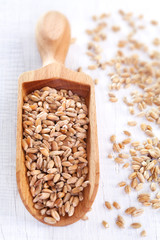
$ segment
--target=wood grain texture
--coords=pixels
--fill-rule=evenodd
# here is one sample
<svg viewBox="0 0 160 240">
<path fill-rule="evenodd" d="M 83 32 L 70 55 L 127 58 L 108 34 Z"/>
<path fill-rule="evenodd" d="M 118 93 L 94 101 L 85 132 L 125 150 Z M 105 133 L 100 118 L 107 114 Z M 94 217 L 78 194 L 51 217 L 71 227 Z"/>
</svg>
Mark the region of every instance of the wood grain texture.
<svg viewBox="0 0 160 240">
<path fill-rule="evenodd" d="M 45 66 L 37 70 L 24 73 L 19 77 L 18 86 L 19 84 L 18 93 L 18 102 L 17 125 L 17 146 L 16 169 L 17 184 L 20 195 L 23 202 L 28 211 L 38 220 L 44 223 L 44 216 L 41 216 L 40 212 L 34 208 L 33 199 L 30 192 L 26 171 L 24 154 L 21 143 L 22 141 L 22 115 L 23 97 L 37 89 L 40 89 L 46 86 L 58 89 L 64 89 L 71 90 L 86 99 L 86 103 L 88 107 L 89 112 L 88 116 L 90 121 L 87 137 L 87 155 L 89 166 L 89 171 L 88 178 L 91 185 L 84 190 L 84 200 L 75 208 L 75 212 L 72 217 L 61 217 L 61 220 L 53 226 L 63 226 L 74 223 L 80 219 L 89 211 L 97 193 L 99 182 L 99 162 L 98 143 L 96 119 L 95 93 L 92 79 L 87 74 L 75 72 L 66 68 L 63 64 L 58 62 L 59 61 L 64 62 L 70 42 L 70 28 L 67 19 L 61 14 L 57 12 L 49 12 L 39 20 L 36 32 L 38 46 L 43 63 Z"/>
<path fill-rule="evenodd" d="M 135 220 L 125 214 L 126 228 L 123 230 L 115 226 L 115 220 L 118 214 L 123 216 L 125 208 L 132 206 L 143 207 L 136 202 L 136 192 L 131 192 L 131 195 L 125 195 L 123 189 L 117 187 L 117 183 L 121 181 L 128 181 L 128 173 L 130 169 L 124 171 L 121 167 L 117 167 L 113 160 L 107 158 L 108 153 L 112 153 L 112 147 L 109 141 L 109 137 L 116 133 L 118 141 L 123 140 L 124 135 L 121 131 L 127 128 L 126 122 L 131 120 L 128 115 L 128 110 L 121 100 L 126 93 L 126 89 L 115 93 L 120 100 L 114 104 L 108 101 L 107 92 L 108 86 L 110 79 L 107 75 L 107 70 L 102 72 L 101 70 L 90 71 L 86 68 L 92 63 L 89 58 L 85 55 L 88 38 L 85 33 L 86 28 L 92 28 L 95 26 L 91 18 L 92 15 L 99 15 L 103 12 L 111 13 L 113 17 L 111 21 L 108 17 L 107 22 L 107 42 L 103 44 L 105 51 L 105 58 L 110 59 L 115 53 L 115 46 L 117 43 L 117 33 L 114 33 L 110 30 L 112 25 L 124 26 L 124 21 L 116 14 L 120 8 L 128 12 L 132 12 L 137 16 L 140 14 L 144 14 L 146 20 L 142 20 L 143 24 L 147 23 L 152 19 L 160 20 L 159 7 L 159 0 L 136 0 L 132 1 L 124 0 L 114 0 L 110 1 L 102 0 L 83 0 L 79 1 L 71 0 L 60 0 L 56 1 L 48 0 L 42 1 L 34 0 L 0 0 L 0 75 L 0 161 L 1 165 L 0 184 L 0 240 L 67 240 L 102 240 L 107 239 L 117 240 L 121 239 L 126 240 L 131 240 L 140 239 L 140 230 L 129 229 L 129 225 L 134 221 L 139 221 L 147 232 L 146 240 L 160 240 L 160 228 L 159 211 L 154 211 L 150 208 L 145 208 L 144 214 Z M 92 211 L 86 213 L 89 219 L 85 221 L 80 220 L 73 224 L 61 228 L 45 225 L 38 221 L 26 210 L 18 192 L 15 173 L 16 165 L 16 137 L 18 76 L 23 72 L 37 69 L 41 66 L 41 62 L 37 48 L 35 38 L 35 27 L 37 20 L 41 15 L 50 10 L 54 10 L 59 11 L 66 15 L 71 25 L 72 33 L 72 37 L 77 38 L 77 41 L 71 45 L 66 58 L 65 64 L 67 68 L 75 70 L 81 66 L 84 72 L 92 76 L 92 79 L 99 78 L 99 84 L 95 86 L 96 105 L 100 164 L 100 182 L 97 195 L 92 207 Z M 122 206 L 120 210 L 107 211 L 104 205 L 104 201 L 116 201 Z M 136 118 L 137 123 L 137 129 L 132 129 L 138 140 L 143 141 L 145 136 L 140 131 L 138 127 L 145 119 Z M 152 43 L 154 33 L 145 35 L 141 33 L 139 38 L 142 41 L 148 40 L 152 47 Z M 160 137 L 160 128 L 154 125 L 153 130 L 156 135 Z M 107 221 L 110 226 L 107 230 L 101 225 L 102 220 Z M 120 33 L 122 40 L 125 33 L 121 29 Z M 141 191 L 148 191 L 149 187 Z M 152 194 L 154 199 L 155 193 Z"/>
<path fill-rule="evenodd" d="M 68 48 L 70 44 L 71 36 L 70 29 L 70 25 L 66 17 L 62 14 L 58 12 L 54 11 L 49 11 L 39 19 L 36 29 L 36 38 L 38 47 L 41 57 L 43 64 L 43 66 L 47 65 L 56 61 L 59 62 L 64 63 L 68 50 Z"/>
</svg>

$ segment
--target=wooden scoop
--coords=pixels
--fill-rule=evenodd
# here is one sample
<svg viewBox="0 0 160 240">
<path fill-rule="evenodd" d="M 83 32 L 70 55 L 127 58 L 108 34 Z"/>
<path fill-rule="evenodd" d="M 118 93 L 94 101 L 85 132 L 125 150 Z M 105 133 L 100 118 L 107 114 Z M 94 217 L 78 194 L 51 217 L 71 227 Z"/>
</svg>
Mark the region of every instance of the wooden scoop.
<svg viewBox="0 0 160 240">
<path fill-rule="evenodd" d="M 91 184 L 84 191 L 84 199 L 75 209 L 75 211 L 72 217 L 65 216 L 60 218 L 62 219 L 53 226 L 63 226 L 74 223 L 83 217 L 90 209 L 96 195 L 99 183 L 99 162 L 98 145 L 97 134 L 96 115 L 95 98 L 94 85 L 92 80 L 88 75 L 67 69 L 63 64 L 70 44 L 70 26 L 68 21 L 65 16 L 58 12 L 51 11 L 47 13 L 42 17 L 40 19 L 37 25 L 36 31 L 36 35 L 38 47 L 43 63 L 43 67 L 37 70 L 24 73 L 19 77 L 18 100 L 17 130 L 17 146 L 16 169 L 17 182 L 19 193 L 24 204 L 28 211 L 38 220 L 44 223 L 43 216 L 40 215 L 39 210 L 34 209 L 33 200 L 30 192 L 28 180 L 26 174 L 25 160 L 24 153 L 22 149 L 22 114 L 23 98 L 31 92 L 37 89 L 40 89 L 46 86 L 58 89 L 65 89 L 70 90 L 86 99 L 86 104 L 88 105 L 89 113 L 89 121 L 90 119 L 87 141 L 87 153 L 89 165 L 89 171 L 88 178 Z"/>
</svg>

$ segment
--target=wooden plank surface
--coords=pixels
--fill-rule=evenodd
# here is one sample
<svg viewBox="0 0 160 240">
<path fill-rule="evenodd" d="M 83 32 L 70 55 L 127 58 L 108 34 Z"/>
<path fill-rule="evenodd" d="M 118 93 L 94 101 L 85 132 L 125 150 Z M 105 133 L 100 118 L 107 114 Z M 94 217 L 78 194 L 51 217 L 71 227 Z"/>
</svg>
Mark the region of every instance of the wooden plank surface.
<svg viewBox="0 0 160 240">
<path fill-rule="evenodd" d="M 6 0 L 0 0 L 0 84 L 0 156 L 1 165 L 0 178 L 0 239 L 9 240 L 24 240 L 41 239 L 50 240 L 54 239 L 61 240 L 73 239 L 82 240 L 100 240 L 109 239 L 116 240 L 120 239 L 127 240 L 139 239 L 140 230 L 133 230 L 128 227 L 123 230 L 118 229 L 115 224 L 115 219 L 118 213 L 122 214 L 125 209 L 131 205 L 140 206 L 136 201 L 137 193 L 132 192 L 130 196 L 125 195 L 124 192 L 116 187 L 117 183 L 127 179 L 128 172 L 124 171 L 111 160 L 107 159 L 107 155 L 111 150 L 111 145 L 109 142 L 109 136 L 114 133 L 122 140 L 122 130 L 126 129 L 127 123 L 131 118 L 128 114 L 128 109 L 123 105 L 121 99 L 118 103 L 113 104 L 108 101 L 107 90 L 107 86 L 109 82 L 107 75 L 107 71 L 102 72 L 98 70 L 94 71 L 87 70 L 87 67 L 90 63 L 85 54 L 88 38 L 85 34 L 85 29 L 94 26 L 90 18 L 94 14 L 99 14 L 103 12 L 115 12 L 120 8 L 128 11 L 132 11 L 137 14 L 144 13 L 149 22 L 153 18 L 160 21 L 158 0 L 139 1 L 117 0 L 108 1 L 102 0 L 90 0 L 86 1 L 62 0 L 55 1 L 49 0 L 42 1 L 34 0 L 16 0 L 12 1 Z M 34 70 L 41 66 L 41 61 L 36 46 L 34 31 L 37 19 L 45 12 L 52 9 L 60 11 L 67 16 L 71 24 L 72 36 L 77 38 L 76 44 L 71 45 L 66 61 L 66 66 L 74 70 L 81 66 L 84 72 L 91 75 L 92 78 L 99 78 L 99 83 L 96 87 L 96 94 L 97 114 L 100 162 L 100 184 L 98 193 L 91 212 L 88 213 L 89 221 L 80 221 L 70 226 L 60 228 L 56 228 L 43 225 L 34 219 L 27 211 L 23 205 L 17 190 L 15 170 L 16 158 L 16 130 L 17 84 L 18 77 L 23 71 Z M 147 207 L 143 216 L 136 219 L 144 225 L 142 229 L 146 229 L 148 235 L 145 239 L 151 240 L 156 240 L 160 239 L 160 224 L 159 211 L 154 211 Z M 116 38 L 110 33 L 106 47 L 106 56 L 109 57 L 113 55 Z M 117 200 L 123 209 L 119 210 L 107 211 L 104 206 L 104 200 L 112 201 Z M 132 129 L 137 139 L 144 140 L 144 134 L 140 133 L 139 128 Z M 110 228 L 105 230 L 101 224 L 102 220 L 109 222 Z M 160 137 L 160 129 L 153 124 L 153 131 Z M 115 15 L 114 20 L 109 24 L 122 24 Z M 120 100 L 127 92 L 124 90 L 117 94 Z M 125 219 L 128 225 L 134 221 L 129 217 Z M 152 36 L 145 35 L 144 38 L 151 42 Z M 137 121 L 141 123 L 143 119 Z"/>
</svg>

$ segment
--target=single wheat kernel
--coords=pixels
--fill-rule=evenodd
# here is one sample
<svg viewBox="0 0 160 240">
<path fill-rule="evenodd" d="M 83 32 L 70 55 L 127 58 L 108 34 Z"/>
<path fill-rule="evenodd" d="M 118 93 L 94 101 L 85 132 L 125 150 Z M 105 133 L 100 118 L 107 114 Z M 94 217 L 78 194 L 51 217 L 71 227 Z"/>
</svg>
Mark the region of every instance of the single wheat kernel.
<svg viewBox="0 0 160 240">
<path fill-rule="evenodd" d="M 111 92 L 109 92 L 108 95 L 110 97 L 116 97 L 115 94 L 114 94 Z"/>
<path fill-rule="evenodd" d="M 137 187 L 138 183 L 138 182 L 137 178 L 133 178 L 135 179 L 132 179 L 131 183 L 131 187 L 135 189 Z"/>
<path fill-rule="evenodd" d="M 114 159 L 115 162 L 119 164 L 123 164 L 124 162 L 125 161 L 121 158 L 117 157 Z"/>
<path fill-rule="evenodd" d="M 129 155 L 124 153 L 119 153 L 119 157 L 124 159 L 128 159 L 129 157 Z"/>
<path fill-rule="evenodd" d="M 147 127 L 148 126 L 144 123 L 143 122 L 140 126 L 143 132 L 144 131 L 145 131 Z"/>
<path fill-rule="evenodd" d="M 123 139 L 122 144 L 124 144 L 125 145 L 130 143 L 131 142 L 131 138 L 128 138 L 124 140 Z"/>
<path fill-rule="evenodd" d="M 88 68 L 90 70 L 94 70 L 98 68 L 98 66 L 96 65 L 89 65 Z"/>
<path fill-rule="evenodd" d="M 109 101 L 112 102 L 117 102 L 118 100 L 118 98 L 114 97 L 109 98 Z"/>
<path fill-rule="evenodd" d="M 110 211 L 112 209 L 112 205 L 107 201 L 105 201 L 105 205 Z"/>
<path fill-rule="evenodd" d="M 80 219 L 84 221 L 88 220 L 88 216 L 86 215 L 85 215 Z"/>
<path fill-rule="evenodd" d="M 144 213 L 144 209 L 135 209 L 132 213 L 131 215 L 134 217 L 137 217 L 143 214 Z"/>
<path fill-rule="evenodd" d="M 109 224 L 105 221 L 103 219 L 102 224 L 105 228 L 109 228 Z"/>
<path fill-rule="evenodd" d="M 133 172 L 127 177 L 131 180 L 137 177 L 137 172 Z"/>
<path fill-rule="evenodd" d="M 82 67 L 78 67 L 77 70 L 77 72 L 82 72 Z"/>
<path fill-rule="evenodd" d="M 131 190 L 130 186 L 128 185 L 126 185 L 124 189 L 126 194 L 130 194 Z"/>
<path fill-rule="evenodd" d="M 130 226 L 135 229 L 137 229 L 141 227 L 141 224 L 139 223 L 132 223 Z"/>
<path fill-rule="evenodd" d="M 151 22 L 149 22 L 153 25 L 158 25 L 158 22 L 155 20 L 151 20 Z"/>
<path fill-rule="evenodd" d="M 116 142 L 116 136 L 114 135 L 113 134 L 110 138 L 110 140 L 112 143 Z"/>
<path fill-rule="evenodd" d="M 121 208 L 119 204 L 117 202 L 113 202 L 113 206 L 117 209 L 120 209 Z"/>
<path fill-rule="evenodd" d="M 159 191 L 156 195 L 156 198 L 159 199 L 160 199 L 160 193 Z"/>
<path fill-rule="evenodd" d="M 156 191 L 156 183 L 152 182 L 150 186 L 151 191 Z"/>
<path fill-rule="evenodd" d="M 118 26 L 112 26 L 112 30 L 113 32 L 117 32 L 120 31 L 120 27 Z"/>
<path fill-rule="evenodd" d="M 143 183 L 138 183 L 136 187 L 135 188 L 136 191 L 140 191 L 143 187 Z"/>
<path fill-rule="evenodd" d="M 148 135 L 150 137 L 154 137 L 154 133 L 150 130 L 146 130 L 145 132 L 147 136 Z"/>
<path fill-rule="evenodd" d="M 125 163 L 123 166 L 123 168 L 128 168 L 129 167 L 129 163 Z"/>
<path fill-rule="evenodd" d="M 125 212 L 126 214 L 130 215 L 137 209 L 134 207 L 130 207 L 126 209 Z"/>
<path fill-rule="evenodd" d="M 117 184 L 119 185 L 117 186 L 122 187 L 126 185 L 126 183 L 127 182 L 123 181 Z"/>
<path fill-rule="evenodd" d="M 140 234 L 141 237 L 146 237 L 147 235 L 146 231 L 144 229 Z"/>
<path fill-rule="evenodd" d="M 94 79 L 94 83 L 96 86 L 99 82 L 99 80 L 98 79 Z"/>
<path fill-rule="evenodd" d="M 137 122 L 135 121 L 129 121 L 128 124 L 130 126 L 136 126 L 137 124 Z"/>
<path fill-rule="evenodd" d="M 129 131 L 125 130 L 123 131 L 125 135 L 130 136 L 131 136 L 131 133 Z"/>
</svg>

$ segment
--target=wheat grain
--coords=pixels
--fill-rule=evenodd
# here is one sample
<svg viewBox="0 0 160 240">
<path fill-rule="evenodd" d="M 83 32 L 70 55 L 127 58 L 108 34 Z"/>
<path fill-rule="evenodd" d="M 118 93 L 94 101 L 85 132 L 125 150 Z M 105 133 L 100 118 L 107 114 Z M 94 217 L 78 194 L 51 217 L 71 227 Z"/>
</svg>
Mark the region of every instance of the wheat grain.
<svg viewBox="0 0 160 240">
<path fill-rule="evenodd" d="M 84 215 L 81 219 L 84 221 L 88 220 L 89 219 L 87 215 Z"/>
<path fill-rule="evenodd" d="M 151 191 L 156 191 L 156 185 L 153 181 L 150 186 Z"/>
<path fill-rule="evenodd" d="M 113 206 L 117 209 L 120 209 L 121 208 L 119 204 L 117 202 L 113 202 Z"/>
<path fill-rule="evenodd" d="M 111 102 L 117 102 L 118 100 L 118 98 L 114 97 L 110 97 L 109 100 Z"/>
<path fill-rule="evenodd" d="M 123 131 L 125 135 L 130 136 L 131 136 L 131 133 L 129 131 L 125 130 Z"/>
<path fill-rule="evenodd" d="M 137 122 L 135 121 L 129 121 L 128 124 L 130 126 L 136 126 L 137 124 Z"/>
<path fill-rule="evenodd" d="M 159 202 L 153 203 L 152 206 L 153 209 L 159 209 L 160 207 L 160 200 Z"/>
<path fill-rule="evenodd" d="M 141 227 L 141 224 L 139 223 L 132 223 L 130 226 L 135 229 L 137 229 Z"/>
<path fill-rule="evenodd" d="M 116 57 L 106 62 L 102 62 L 100 46 L 96 46 L 96 43 L 91 42 L 88 47 L 90 51 L 88 54 L 95 63 L 95 65 L 102 69 L 108 66 L 114 70 L 108 74 L 111 80 L 109 96 L 109 101 L 114 102 L 118 100 L 116 96 L 112 91 L 121 89 L 122 87 L 127 88 L 134 85 L 140 88 L 141 91 L 136 90 L 131 92 L 131 100 L 129 100 L 124 96 L 123 101 L 127 106 L 131 115 L 135 114 L 136 107 L 139 112 L 135 116 L 145 117 L 147 121 L 153 122 L 159 125 L 160 121 L 159 104 L 160 106 L 159 93 L 159 74 L 158 70 L 160 65 L 158 61 L 160 57 L 160 53 L 156 50 L 149 53 L 150 60 L 145 61 L 140 58 L 140 51 L 148 54 L 149 50 L 147 46 L 134 38 L 137 31 L 144 29 L 143 25 L 137 26 L 134 18 L 131 13 L 126 13 L 120 9 L 119 13 L 131 28 L 132 30 L 125 39 L 118 41 L 118 48 L 129 48 L 129 51 L 136 50 L 138 54 L 132 54 L 129 56 L 125 55 L 120 49 L 117 50 Z M 131 181 L 130 186 L 136 190 L 138 191 L 142 189 L 145 182 L 151 182 L 151 190 L 156 191 L 155 182 L 160 183 L 159 171 L 160 145 L 159 140 L 154 137 L 151 125 L 143 123 L 139 126 L 143 132 L 152 139 L 146 139 L 144 143 L 140 143 L 138 140 L 131 143 L 131 137 L 117 144 L 116 140 L 113 140 L 114 161 L 118 163 L 123 163 L 124 159 L 130 158 L 120 151 L 126 147 L 126 144 L 131 144 L 132 148 L 128 149 L 132 158 L 131 165 L 133 172 L 129 177 Z M 106 38 L 105 33 L 102 37 L 100 36 L 101 30 L 97 22 L 96 28 L 88 31 L 94 41 L 100 41 Z M 145 206 L 159 207 L 156 205 L 152 205 L 157 203 L 154 198 L 150 203 L 150 196 L 143 194 L 138 196 L 138 200 Z M 128 185 L 121 181 L 118 186 L 124 186 L 125 191 L 128 193 Z M 159 38 L 154 38 L 153 43 L 155 46 L 159 46 Z M 136 121 L 129 121 L 129 126 L 135 126 L 137 125 Z M 117 26 L 112 26 L 112 31 L 118 31 L 121 29 Z M 125 129 L 124 134 L 129 137 L 132 135 Z M 159 23 L 152 19 L 151 24 L 155 26 Z M 122 167 L 128 167 L 130 163 L 125 163 Z M 94 16 L 94 20 L 101 19 Z M 139 16 L 138 19 L 142 19 L 143 16 Z M 138 214 L 137 208 L 134 214 Z M 106 28 L 106 24 L 101 24 Z M 30 163 L 26 164 L 30 167 Z M 108 155 L 109 159 L 112 156 Z"/>
<path fill-rule="evenodd" d="M 120 152 L 121 148 L 120 147 L 117 143 L 113 143 L 113 151 L 116 152 Z"/>
<path fill-rule="evenodd" d="M 147 235 L 146 231 L 144 229 L 140 234 L 141 237 L 146 237 Z"/>
<path fill-rule="evenodd" d="M 103 219 L 102 224 L 105 228 L 109 228 L 109 224 L 105 221 Z"/>
<path fill-rule="evenodd" d="M 125 222 L 122 216 L 118 215 L 116 221 L 116 225 L 120 228 L 124 228 Z"/>
<path fill-rule="evenodd" d="M 130 194 L 131 190 L 130 186 L 128 185 L 126 185 L 124 189 L 126 194 Z"/>
<path fill-rule="evenodd" d="M 117 184 L 119 185 L 117 186 L 122 187 L 126 185 L 126 183 L 127 182 L 123 181 Z"/>
<path fill-rule="evenodd" d="M 146 193 L 142 193 L 144 194 L 139 194 L 137 198 L 138 198 L 138 201 L 142 203 L 145 202 L 149 202 L 150 200 L 150 194 Z"/>
<path fill-rule="evenodd" d="M 114 135 L 113 134 L 110 138 L 110 140 L 112 143 L 116 142 L 116 136 Z"/>
<path fill-rule="evenodd" d="M 88 66 L 89 71 L 90 70 L 94 70 L 98 68 L 98 66 L 96 65 L 92 65 Z"/>
<path fill-rule="evenodd" d="M 138 183 L 136 187 L 135 188 L 136 191 L 140 191 L 143 187 L 143 183 Z"/>
<path fill-rule="evenodd" d="M 126 214 L 130 215 L 137 209 L 134 207 L 130 207 L 126 209 L 125 212 Z"/>
<path fill-rule="evenodd" d="M 98 79 L 94 79 L 94 82 L 96 86 L 99 82 L 99 80 Z"/>
<path fill-rule="evenodd" d="M 144 210 L 142 209 L 136 209 L 130 214 L 134 217 L 137 217 L 143 214 L 144 212 Z"/>
<path fill-rule="evenodd" d="M 56 222 L 56 220 L 54 218 L 50 217 L 44 217 L 44 222 L 45 222 L 49 224 L 55 224 Z M 44 215 L 43 213 L 42 215 Z"/>
<path fill-rule="evenodd" d="M 33 201 L 35 208 L 39 210 L 40 214 L 44 216 L 44 221 L 50 224 L 54 224 L 59 221 L 61 216 L 65 216 L 66 212 L 71 217 L 74 213 L 74 209 L 83 198 L 83 189 L 88 186 L 89 182 L 86 178 L 88 173 L 88 164 L 86 150 L 86 140 L 89 120 L 87 116 L 88 112 L 84 99 L 73 93 L 69 90 L 59 90 L 47 87 L 42 88 L 44 89 L 36 90 L 24 98 L 23 113 L 23 136 L 22 144 L 25 154 L 25 163 L 28 170 L 27 174 L 29 181 L 30 190 L 33 197 Z"/>
<path fill-rule="evenodd" d="M 120 164 L 124 163 L 124 160 L 121 158 L 117 157 L 113 160 L 117 163 Z"/>
<path fill-rule="evenodd" d="M 137 177 L 137 172 L 133 172 L 127 177 L 131 180 Z"/>
<path fill-rule="evenodd" d="M 159 191 L 156 195 L 156 198 L 160 199 L 160 193 Z"/>
<path fill-rule="evenodd" d="M 120 27 L 118 26 L 112 26 L 112 30 L 113 32 L 117 32 L 120 31 Z"/>
<path fill-rule="evenodd" d="M 128 138 L 124 140 L 123 139 L 122 144 L 124 144 L 125 145 L 130 143 L 131 142 L 131 138 Z"/>
<path fill-rule="evenodd" d="M 123 166 L 123 168 L 128 168 L 129 167 L 129 163 L 125 163 Z"/>
<path fill-rule="evenodd" d="M 111 158 L 109 159 L 113 158 L 112 154 L 108 154 L 108 158 Z"/>
<path fill-rule="evenodd" d="M 124 153 L 120 153 L 119 156 L 120 158 L 127 159 L 129 158 L 129 155 Z"/>
<path fill-rule="evenodd" d="M 105 205 L 107 208 L 107 209 L 111 210 L 112 209 L 112 205 L 107 201 L 105 201 Z"/>
</svg>

